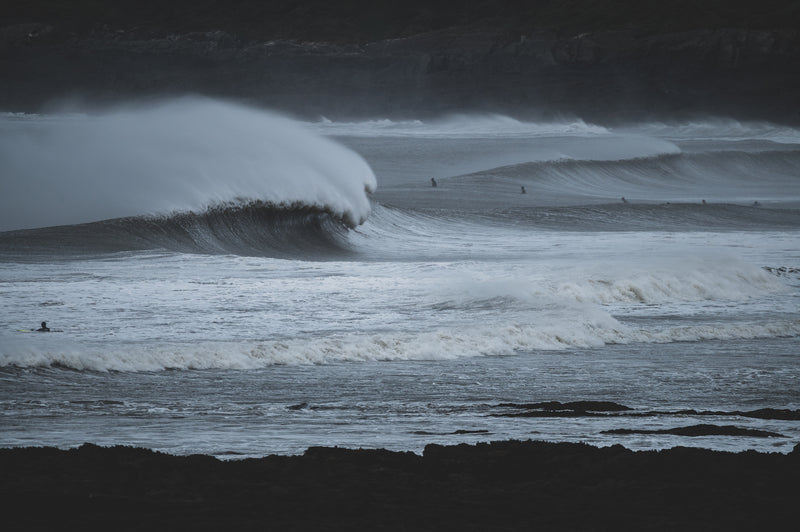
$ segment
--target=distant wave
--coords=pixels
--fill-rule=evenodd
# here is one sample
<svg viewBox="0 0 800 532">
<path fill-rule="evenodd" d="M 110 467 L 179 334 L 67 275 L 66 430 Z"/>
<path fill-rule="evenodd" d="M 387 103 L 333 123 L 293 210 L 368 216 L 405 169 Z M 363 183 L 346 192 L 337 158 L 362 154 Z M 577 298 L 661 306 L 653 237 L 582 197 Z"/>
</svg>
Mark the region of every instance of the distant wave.
<svg viewBox="0 0 800 532">
<path fill-rule="evenodd" d="M 644 123 L 619 129 L 623 131 L 628 130 L 639 133 L 673 139 L 714 140 L 722 140 L 733 141 L 757 139 L 786 144 L 800 144 L 800 129 L 794 127 L 766 122 L 750 121 L 740 121 L 729 119 L 718 118 L 701 121 L 676 123 L 658 122 Z"/>
<path fill-rule="evenodd" d="M 5 232 L 0 234 L 0 249 L 4 254 L 36 260 L 37 255 L 60 256 L 95 254 L 140 250 L 165 250 L 188 253 L 233 254 L 239 255 L 323 259 L 348 253 L 346 238 L 348 226 L 339 214 L 303 204 L 276 206 L 261 202 L 246 202 L 213 207 L 201 212 L 187 212 L 164 216 L 128 217 L 84 224 Z"/>
<path fill-rule="evenodd" d="M 572 136 L 592 136 L 608 134 L 609 130 L 602 126 L 587 123 L 579 119 L 548 122 L 527 122 L 518 120 L 508 116 L 495 114 L 457 114 L 429 120 L 401 120 L 379 119 L 346 122 L 340 121 L 332 121 L 326 118 L 310 124 L 321 133 L 331 135 L 365 137 L 405 137 L 462 139 L 467 138 L 524 138 L 567 135 Z"/>
<path fill-rule="evenodd" d="M 696 200 L 692 202 L 631 204 L 613 203 L 533 209 L 511 209 L 494 214 L 498 219 L 503 218 L 508 222 L 518 226 L 523 224 L 544 229 L 566 231 L 680 231 L 684 232 L 705 231 L 735 231 L 800 230 L 800 211 L 796 209 L 760 208 L 749 205 L 738 205 L 729 203 L 703 204 Z"/>
<path fill-rule="evenodd" d="M 617 127 L 608 127 L 598 124 L 589 123 L 577 118 L 566 118 L 558 121 L 534 122 L 519 120 L 508 115 L 490 114 L 455 114 L 427 120 L 413 119 L 377 119 L 354 121 L 342 121 L 330 120 L 324 117 L 309 124 L 321 133 L 328 135 L 366 137 L 473 138 L 528 138 L 562 136 L 645 136 L 678 140 L 762 140 L 786 144 L 800 144 L 800 129 L 775 123 L 752 121 L 739 121 L 727 118 L 710 118 L 701 121 L 685 122 L 643 122 Z"/>
<path fill-rule="evenodd" d="M 612 160 L 562 160 L 525 163 L 454 178 L 453 183 L 468 186 L 488 180 L 504 179 L 523 184 L 539 198 L 545 198 L 569 195 L 573 201 L 593 201 L 625 198 L 645 202 L 680 201 L 699 202 L 703 199 L 716 202 L 800 202 L 800 177 L 797 172 L 800 162 L 800 150 L 775 150 L 752 152 L 730 150 L 695 153 L 677 153 Z"/>
<path fill-rule="evenodd" d="M 142 106 L 115 109 L 92 115 L 0 115 L 0 175 L 4 176 L 0 198 L 0 230 L 7 230 L 73 224 L 140 215 L 166 215 L 182 212 L 200 212 L 229 203 L 262 202 L 277 206 L 302 205 L 330 212 L 351 225 L 362 223 L 371 210 L 367 194 L 376 188 L 375 176 L 367 163 L 356 153 L 316 134 L 302 124 L 274 114 L 225 102 L 196 98 L 186 98 Z"/>
</svg>

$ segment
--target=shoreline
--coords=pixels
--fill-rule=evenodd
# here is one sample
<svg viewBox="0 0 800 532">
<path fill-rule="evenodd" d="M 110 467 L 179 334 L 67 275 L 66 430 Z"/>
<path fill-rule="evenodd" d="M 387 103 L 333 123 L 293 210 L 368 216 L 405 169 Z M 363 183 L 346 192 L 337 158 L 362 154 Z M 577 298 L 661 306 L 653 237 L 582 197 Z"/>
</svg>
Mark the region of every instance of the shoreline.
<svg viewBox="0 0 800 532">
<path fill-rule="evenodd" d="M 634 530 L 774 529 L 795 521 L 794 506 L 800 497 L 800 443 L 788 454 L 748 451 L 737 453 L 682 447 L 656 451 L 632 451 L 619 445 L 600 448 L 585 444 L 511 440 L 471 445 L 427 445 L 422 455 L 382 450 L 309 447 L 303 455 L 224 460 L 204 455 L 177 456 L 135 447 L 101 447 L 91 444 L 67 450 L 43 447 L 0 448 L 0 489 L 10 530 L 40 530 L 79 526 L 85 530 L 132 530 L 147 529 L 238 530 L 261 529 L 290 530 Z"/>
</svg>

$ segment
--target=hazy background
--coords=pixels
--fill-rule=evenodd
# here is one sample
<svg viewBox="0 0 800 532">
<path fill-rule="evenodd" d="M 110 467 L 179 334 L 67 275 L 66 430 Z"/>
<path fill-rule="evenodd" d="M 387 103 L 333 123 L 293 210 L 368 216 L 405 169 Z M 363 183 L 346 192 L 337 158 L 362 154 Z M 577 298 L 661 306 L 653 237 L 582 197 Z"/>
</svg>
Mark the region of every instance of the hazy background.
<svg viewBox="0 0 800 532">
<path fill-rule="evenodd" d="M 782 0 L 714 0 L 662 2 L 631 0 L 515 0 L 448 2 L 432 0 L 270 1 L 121 0 L 117 2 L 14 0 L 0 6 L 0 110 L 29 111 L 191 93 L 227 98 L 307 117 L 416 117 L 466 111 L 497 112 L 530 119 L 550 119 L 568 115 L 601 122 L 718 116 L 795 123 L 800 122 L 800 8 L 797 2 Z"/>
</svg>

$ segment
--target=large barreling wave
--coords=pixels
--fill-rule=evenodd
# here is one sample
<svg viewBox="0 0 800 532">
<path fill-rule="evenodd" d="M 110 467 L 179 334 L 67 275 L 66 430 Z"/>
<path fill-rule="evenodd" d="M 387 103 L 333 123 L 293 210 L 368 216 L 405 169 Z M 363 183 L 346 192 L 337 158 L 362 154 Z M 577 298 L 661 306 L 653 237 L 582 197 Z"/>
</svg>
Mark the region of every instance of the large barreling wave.
<svg viewBox="0 0 800 532">
<path fill-rule="evenodd" d="M 188 211 L 169 215 L 150 215 L 127 217 L 82 224 L 49 227 L 0 233 L 0 247 L 4 254 L 18 260 L 57 256 L 69 257 L 99 255 L 118 252 L 148 250 L 165 250 L 182 253 L 227 254 L 284 258 L 331 258 L 351 253 L 347 238 L 349 228 L 339 216 L 328 210 L 299 203 L 280 206 L 254 201 L 218 205 L 199 212 Z"/>
<path fill-rule="evenodd" d="M 185 251 L 273 254 L 285 242 L 335 243 L 338 229 L 363 223 L 371 210 L 368 194 L 376 188 L 376 179 L 369 165 L 355 152 L 313 132 L 307 126 L 276 114 L 227 102 L 198 98 L 185 98 L 136 107 L 119 108 L 89 115 L 5 115 L 0 123 L 0 171 L 3 176 L 3 193 L 0 197 L 0 227 L 4 248 L 58 243 L 60 247 L 78 243 L 98 251 L 158 246 Z"/>
</svg>

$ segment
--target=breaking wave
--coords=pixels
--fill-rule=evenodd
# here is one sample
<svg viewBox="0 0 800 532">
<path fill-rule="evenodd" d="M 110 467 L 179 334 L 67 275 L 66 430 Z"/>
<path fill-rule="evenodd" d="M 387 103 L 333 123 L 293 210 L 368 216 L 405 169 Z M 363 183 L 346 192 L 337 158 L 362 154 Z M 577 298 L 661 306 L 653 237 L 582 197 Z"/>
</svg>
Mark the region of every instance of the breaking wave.
<svg viewBox="0 0 800 532">
<path fill-rule="evenodd" d="M 0 367 L 53 367 L 84 371 L 148 371 L 206 369 L 250 370 L 277 365 L 327 364 L 345 362 L 412 360 L 445 360 L 481 356 L 507 356 L 513 353 L 521 356 L 532 350 L 559 350 L 597 347 L 610 344 L 659 343 L 787 337 L 800 335 L 800 321 L 740 324 L 697 325 L 650 330 L 626 325 L 607 315 L 576 323 L 510 324 L 503 326 L 472 327 L 468 330 L 446 329 L 422 333 L 355 334 L 314 339 L 298 339 L 268 342 L 215 342 L 160 345 L 140 345 L 94 348 L 53 339 L 38 337 L 36 342 L 5 338 L 0 353 Z"/>
<path fill-rule="evenodd" d="M 307 126 L 275 114 L 227 102 L 198 98 L 185 98 L 138 107 L 121 108 L 90 115 L 58 115 L 58 119 L 33 115 L 3 115 L 0 121 L 0 173 L 3 177 L 3 193 L 0 197 L 0 231 L 74 224 L 143 215 L 167 216 L 185 212 L 201 213 L 227 205 L 259 202 L 277 207 L 307 207 L 328 212 L 352 226 L 364 222 L 370 211 L 368 193 L 376 188 L 376 179 L 368 164 L 354 152 L 314 133 Z"/>
<path fill-rule="evenodd" d="M 617 200 L 621 197 L 640 202 L 681 201 L 698 203 L 703 199 L 713 202 L 722 202 L 751 204 L 755 201 L 780 203 L 797 202 L 800 198 L 800 183 L 796 170 L 800 164 L 800 152 L 793 150 L 776 150 L 749 152 L 731 150 L 705 153 L 678 153 L 613 160 L 575 160 L 571 159 L 525 163 L 454 178 L 453 183 L 463 187 L 506 181 L 524 184 L 540 198 L 551 200 L 551 204 L 568 202 L 573 205 L 590 202 Z"/>
<path fill-rule="evenodd" d="M 461 275 L 447 268 L 446 278 L 414 275 L 417 302 L 413 326 L 393 330 L 383 320 L 377 328 L 352 322 L 344 329 L 294 333 L 283 330 L 258 332 L 261 338 L 233 339 L 228 332 L 194 314 L 192 323 L 168 320 L 167 329 L 174 340 L 93 340 L 81 329 L 55 334 L 0 333 L 0 367 L 58 367 L 84 371 L 147 371 L 205 369 L 249 370 L 279 365 L 408 360 L 444 360 L 484 356 L 524 356 L 529 352 L 595 348 L 617 344 L 655 344 L 679 342 L 744 340 L 800 336 L 800 323 L 787 300 L 785 313 L 773 297 L 788 293 L 792 281 L 774 273 L 789 269 L 764 269 L 733 261 L 709 262 L 700 258 L 666 261 L 656 257 L 639 266 L 615 269 L 606 264 L 531 271 L 526 277 L 521 270 L 503 275 Z M 704 308 L 704 314 L 671 321 L 642 319 L 635 310 L 656 305 L 666 313 L 686 314 L 685 308 Z M 726 319 L 721 309 L 748 305 L 755 309 L 746 318 Z M 299 316 L 316 315 L 318 297 L 308 297 L 308 307 L 293 306 Z M 136 301 L 153 298 L 147 307 L 156 309 L 159 284 L 148 292 L 135 294 Z M 268 319 L 264 308 L 258 309 L 245 301 L 244 306 L 255 321 Z M 370 289 L 363 299 L 348 297 L 349 305 L 364 306 L 375 297 Z M 278 284 L 262 285 L 260 289 L 281 291 Z M 105 316 L 90 320 L 103 330 Z M 114 305 L 134 304 L 120 296 Z M 333 284 L 339 294 L 346 286 Z M 235 295 L 244 293 L 225 285 Z M 380 306 L 369 312 L 381 314 Z M 185 305 L 194 305 L 187 295 Z M 238 312 L 235 306 L 225 313 Z"/>
<path fill-rule="evenodd" d="M 567 120 L 556 122 L 525 122 L 507 116 L 495 114 L 471 114 L 469 115 L 453 115 L 431 120 L 402 120 L 380 119 L 346 122 L 334 121 L 324 118 L 311 124 L 322 133 L 329 135 L 364 137 L 402 137 L 466 139 L 471 138 L 524 138 L 567 135 L 572 136 L 593 136 L 609 134 L 609 130 L 602 126 L 587 123 L 579 119 Z"/>
<path fill-rule="evenodd" d="M 122 218 L 84 224 L 5 232 L 0 234 L 0 249 L 6 257 L 35 260 L 42 255 L 67 257 L 144 250 L 165 250 L 182 253 L 227 254 L 284 258 L 324 259 L 343 255 L 349 251 L 346 239 L 349 225 L 336 213 L 316 207 L 300 204 L 279 207 L 261 202 L 250 202 L 217 206 L 198 213 L 187 212 L 166 216 L 146 216 Z"/>
</svg>

